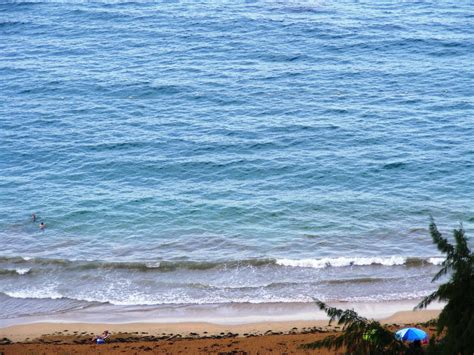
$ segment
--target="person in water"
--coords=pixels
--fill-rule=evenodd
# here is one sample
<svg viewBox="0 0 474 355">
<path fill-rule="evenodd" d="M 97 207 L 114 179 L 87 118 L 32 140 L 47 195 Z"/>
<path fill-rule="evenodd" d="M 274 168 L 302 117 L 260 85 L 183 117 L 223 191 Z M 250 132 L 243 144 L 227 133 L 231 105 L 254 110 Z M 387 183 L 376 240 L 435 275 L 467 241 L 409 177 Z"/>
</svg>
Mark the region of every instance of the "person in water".
<svg viewBox="0 0 474 355">
<path fill-rule="evenodd" d="M 35 222 L 36 220 L 36 214 L 34 213 L 32 213 L 32 222 Z"/>
<path fill-rule="evenodd" d="M 40 230 L 44 230 L 46 227 L 45 223 L 43 222 L 42 221 L 39 225 Z"/>
<path fill-rule="evenodd" d="M 97 343 L 104 343 L 106 339 L 110 336 L 110 334 L 108 330 L 105 330 L 101 335 L 97 335 L 92 338 L 92 342 Z"/>
</svg>

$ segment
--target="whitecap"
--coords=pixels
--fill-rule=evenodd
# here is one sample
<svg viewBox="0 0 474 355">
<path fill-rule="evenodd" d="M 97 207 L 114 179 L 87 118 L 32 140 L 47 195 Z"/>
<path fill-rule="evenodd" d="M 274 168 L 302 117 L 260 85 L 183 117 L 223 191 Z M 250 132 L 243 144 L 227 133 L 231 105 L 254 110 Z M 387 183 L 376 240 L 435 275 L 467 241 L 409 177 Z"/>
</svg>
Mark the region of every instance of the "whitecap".
<svg viewBox="0 0 474 355">
<path fill-rule="evenodd" d="M 55 291 L 46 290 L 42 289 L 31 289 L 29 290 L 6 291 L 1 291 L 6 295 L 13 298 L 28 299 L 28 298 L 35 299 L 61 299 L 65 297 L 59 293 Z"/>
<path fill-rule="evenodd" d="M 444 257 L 430 257 L 432 258 L 428 258 L 428 262 L 434 265 L 441 265 L 445 259 Z"/>
<path fill-rule="evenodd" d="M 393 266 L 394 265 L 404 265 L 407 259 L 408 258 L 400 256 L 390 256 L 388 257 L 340 257 L 332 258 L 310 259 L 277 259 L 276 264 L 281 266 L 314 268 L 337 267 L 352 266 L 377 265 Z"/>
<path fill-rule="evenodd" d="M 20 275 L 24 275 L 31 271 L 31 269 L 29 268 L 17 268 L 19 269 L 14 269 L 15 272 Z"/>
</svg>

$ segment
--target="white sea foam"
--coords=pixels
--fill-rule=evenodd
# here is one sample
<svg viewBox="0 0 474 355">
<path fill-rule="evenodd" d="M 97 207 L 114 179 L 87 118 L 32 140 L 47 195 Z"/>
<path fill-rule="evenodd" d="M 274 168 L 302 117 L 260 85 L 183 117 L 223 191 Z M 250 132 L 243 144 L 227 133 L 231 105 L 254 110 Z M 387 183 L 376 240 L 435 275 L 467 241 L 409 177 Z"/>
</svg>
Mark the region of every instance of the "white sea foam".
<svg viewBox="0 0 474 355">
<path fill-rule="evenodd" d="M 24 275 L 28 273 L 31 269 L 29 268 L 18 268 L 13 270 L 15 271 L 15 272 L 20 275 Z"/>
<path fill-rule="evenodd" d="M 307 295 L 296 295 L 292 297 L 279 297 L 275 295 L 261 295 L 259 298 L 249 297 L 224 298 L 219 296 L 215 297 L 193 298 L 188 296 L 172 298 L 155 298 L 151 295 L 137 294 L 130 294 L 122 299 L 114 297 L 110 300 L 104 295 L 97 295 L 97 297 L 67 297 L 54 292 L 19 291 L 17 292 L 4 292 L 4 294 L 14 298 L 20 298 L 25 299 L 29 298 L 38 299 L 60 299 L 67 298 L 74 299 L 78 301 L 106 303 L 119 306 L 147 306 L 170 305 L 186 305 L 227 304 L 231 303 L 236 304 L 240 304 L 244 303 L 249 304 L 284 303 L 310 303 L 314 302 L 314 298 Z M 375 302 L 399 300 L 408 300 L 419 299 L 429 294 L 429 291 L 415 291 L 411 292 L 402 292 L 349 297 L 343 297 L 331 301 L 356 302 Z M 320 295 L 318 298 L 324 301 L 329 301 L 326 296 Z"/>
<path fill-rule="evenodd" d="M 4 294 L 10 297 L 14 298 L 29 299 L 27 298 L 36 299 L 60 299 L 65 297 L 58 292 L 39 289 L 33 289 L 31 290 L 8 291 L 2 291 Z"/>
<path fill-rule="evenodd" d="M 416 300 L 425 297 L 431 293 L 431 291 L 427 291 L 423 290 L 424 291 L 402 292 L 391 293 L 381 294 L 376 294 L 368 296 L 364 296 L 344 297 L 337 301 L 350 302 L 381 302 L 388 301 L 411 300 Z"/>
<path fill-rule="evenodd" d="M 442 263 L 445 259 L 444 257 L 432 257 L 428 259 L 428 262 L 434 265 L 441 265 Z"/>
<path fill-rule="evenodd" d="M 277 259 L 275 263 L 282 266 L 316 268 L 335 267 L 372 265 L 374 264 L 390 266 L 397 265 L 403 265 L 408 258 L 399 256 L 391 256 L 389 257 L 342 257 L 332 258 L 310 259 Z"/>
<path fill-rule="evenodd" d="M 24 275 L 28 273 L 32 269 L 28 268 L 5 268 L 4 271 L 13 272 L 19 275 Z"/>
<path fill-rule="evenodd" d="M 228 298 L 220 297 L 211 297 L 197 298 L 187 297 L 155 299 L 149 295 L 129 295 L 123 299 L 114 299 L 108 300 L 102 297 L 96 298 L 87 297 L 77 299 L 81 301 L 94 302 L 109 303 L 114 305 L 127 306 L 134 305 L 132 306 L 140 305 L 144 306 L 153 305 L 198 305 L 213 304 L 244 303 L 254 304 L 275 303 L 305 303 L 314 302 L 313 298 L 308 296 L 302 295 L 287 298 L 275 296 L 269 296 L 258 299 L 251 297 Z"/>
<path fill-rule="evenodd" d="M 96 294 L 88 295 L 84 294 L 72 295 L 67 294 L 63 295 L 55 291 L 39 290 L 26 290 L 24 291 L 3 291 L 2 293 L 12 298 L 29 299 L 62 299 L 67 298 L 79 301 L 105 303 L 121 306 L 135 306 L 139 305 L 143 306 L 154 305 L 188 305 L 192 304 L 196 305 L 213 304 L 244 303 L 254 304 L 271 303 L 302 303 L 313 302 L 313 298 L 306 295 L 300 295 L 292 297 L 280 297 L 276 295 L 265 294 L 260 297 L 226 297 L 215 295 L 210 295 L 206 297 L 195 298 L 191 296 L 182 294 L 166 297 L 155 297 L 149 294 L 131 293 L 124 295 Z"/>
</svg>

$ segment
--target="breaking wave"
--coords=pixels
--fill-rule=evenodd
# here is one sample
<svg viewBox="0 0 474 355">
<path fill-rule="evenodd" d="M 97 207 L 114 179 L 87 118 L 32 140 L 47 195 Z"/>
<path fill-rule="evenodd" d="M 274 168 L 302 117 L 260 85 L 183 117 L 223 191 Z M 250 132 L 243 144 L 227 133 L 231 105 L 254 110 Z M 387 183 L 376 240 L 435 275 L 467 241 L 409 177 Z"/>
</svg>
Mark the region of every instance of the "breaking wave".
<svg viewBox="0 0 474 355">
<path fill-rule="evenodd" d="M 386 257 L 344 257 L 312 259 L 279 259 L 275 261 L 277 265 L 292 267 L 317 268 L 336 267 L 366 266 L 370 265 L 393 266 L 399 265 L 416 266 L 422 266 L 428 264 L 439 265 L 444 259 L 440 257 L 420 258 L 414 258 L 399 256 L 388 256 Z"/>
<path fill-rule="evenodd" d="M 204 270 L 224 268 L 228 269 L 246 267 L 284 267 L 317 268 L 367 266 L 372 265 L 377 266 L 397 266 L 404 265 L 412 267 L 418 267 L 428 265 L 440 265 L 445 259 L 441 257 L 434 257 L 420 258 L 400 256 L 372 257 L 348 257 L 343 256 L 335 257 L 296 259 L 285 258 L 277 259 L 272 258 L 237 260 L 232 260 L 216 262 L 198 261 L 159 261 L 137 262 L 127 262 L 84 260 L 50 259 L 44 258 L 16 257 L 0 257 L 0 263 L 7 263 L 22 267 L 0 269 L 0 273 L 15 273 L 22 275 L 29 273 L 33 267 L 50 267 L 59 266 L 64 269 L 77 270 L 106 269 L 142 271 L 143 272 L 169 272 L 180 269 L 197 270 Z"/>
</svg>

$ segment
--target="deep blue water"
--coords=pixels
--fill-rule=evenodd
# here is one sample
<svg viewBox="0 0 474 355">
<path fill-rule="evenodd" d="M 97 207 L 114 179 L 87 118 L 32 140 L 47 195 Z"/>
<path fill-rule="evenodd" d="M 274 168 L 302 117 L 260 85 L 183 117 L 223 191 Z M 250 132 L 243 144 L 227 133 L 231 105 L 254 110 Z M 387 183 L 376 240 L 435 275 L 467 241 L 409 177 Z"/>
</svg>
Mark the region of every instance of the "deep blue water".
<svg viewBox="0 0 474 355">
<path fill-rule="evenodd" d="M 473 3 L 469 1 L 311 1 L 15 2 L 0 3 L 0 292 L 13 310 L 12 297 L 66 298 L 122 304 L 303 301 L 314 295 L 331 299 L 347 299 L 347 289 L 337 281 L 343 276 L 353 281 L 350 294 L 361 299 L 391 299 L 420 297 L 431 290 L 430 277 L 436 270 L 431 263 L 418 262 L 438 255 L 426 231 L 431 213 L 447 236 L 462 221 L 468 234 L 474 232 Z M 407 271 L 417 282 L 403 281 Z M 41 220 L 47 224 L 44 233 L 37 226 Z M 75 277 L 74 289 L 64 281 Z M 417 258 L 415 269 L 406 258 Z M 36 213 L 39 219 L 32 224 L 30 214 Z M 162 271 L 167 262 L 174 266 Z"/>
</svg>

